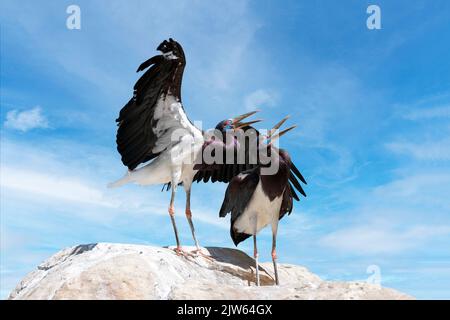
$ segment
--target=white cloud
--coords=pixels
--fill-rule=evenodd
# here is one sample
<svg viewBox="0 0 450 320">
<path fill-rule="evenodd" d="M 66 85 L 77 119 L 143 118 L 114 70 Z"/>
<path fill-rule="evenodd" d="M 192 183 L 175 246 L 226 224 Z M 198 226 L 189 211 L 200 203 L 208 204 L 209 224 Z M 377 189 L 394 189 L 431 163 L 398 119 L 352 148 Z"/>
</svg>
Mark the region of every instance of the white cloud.
<svg viewBox="0 0 450 320">
<path fill-rule="evenodd" d="M 402 254 L 422 249 L 427 243 L 434 243 L 433 250 L 442 250 L 438 244 L 450 241 L 450 225 L 448 220 L 450 209 L 447 195 L 450 191 L 450 173 L 412 173 L 412 170 L 407 170 L 407 175 L 385 184 L 373 188 L 367 192 L 363 192 L 360 199 L 354 199 L 356 203 L 354 209 L 334 216 L 328 223 L 333 225 L 332 232 L 322 237 L 319 242 L 322 246 L 346 253 L 367 256 L 393 254 Z M 354 194 L 348 194 L 344 192 L 347 196 L 357 198 Z M 335 227 L 345 221 L 341 228 Z M 327 222 L 322 222 L 324 226 Z"/>
<path fill-rule="evenodd" d="M 390 254 L 402 252 L 409 249 L 414 249 L 432 239 L 436 237 L 450 235 L 450 227 L 438 225 L 423 225 L 410 227 L 404 230 L 399 230 L 394 226 L 386 223 L 375 225 L 369 222 L 365 224 L 339 230 L 328 235 L 321 239 L 321 244 L 339 251 L 346 251 L 358 254 L 368 255 L 385 254 Z"/>
<path fill-rule="evenodd" d="M 393 142 L 386 144 L 387 149 L 394 153 L 403 155 L 407 155 L 412 157 L 418 160 L 439 160 L 443 161 L 450 160 L 450 139 L 446 139 L 439 141 L 431 141 L 419 143 L 407 142 Z"/>
<path fill-rule="evenodd" d="M 252 110 L 260 108 L 266 106 L 271 107 L 275 105 L 276 103 L 276 94 L 269 90 L 259 89 L 247 95 L 244 99 L 244 105 L 247 110 Z"/>
<path fill-rule="evenodd" d="M 75 177 L 53 175 L 42 172 L 37 172 L 28 170 L 21 168 L 8 167 L 2 166 L 0 184 L 1 188 L 8 188 L 27 193 L 31 193 L 43 197 L 65 201 L 110 207 L 117 207 L 119 203 L 105 199 L 102 191 L 90 186 L 85 182 Z"/>
<path fill-rule="evenodd" d="M 416 109 L 409 112 L 404 115 L 405 118 L 411 120 L 427 120 L 441 118 L 450 118 L 450 105 L 446 106 L 441 106 L 437 107 L 427 108 Z"/>
<path fill-rule="evenodd" d="M 61 202 L 66 203 L 68 207 L 81 207 L 88 212 L 95 212 L 91 219 L 96 220 L 124 213 L 132 215 L 150 214 L 155 215 L 167 215 L 167 210 L 169 198 L 166 193 L 160 193 L 160 187 L 156 186 L 157 191 L 152 192 L 144 187 L 125 186 L 117 189 L 107 189 L 106 184 L 123 174 L 123 168 L 119 165 L 112 164 L 113 159 L 102 154 L 104 150 L 99 147 L 88 147 L 66 141 L 62 145 L 59 141 L 54 141 L 46 147 L 38 147 L 23 143 L 13 143 L 9 140 L 3 138 L 1 142 L 3 147 L 0 180 L 0 191 L 8 190 L 8 196 L 14 195 L 15 199 L 21 199 L 26 202 L 33 203 L 37 201 L 57 207 Z M 217 217 L 217 212 L 208 207 L 196 205 L 192 207 L 194 214 L 194 220 L 222 228 L 228 228 L 227 223 Z M 83 154 L 89 154 L 88 163 L 79 159 L 73 161 L 72 156 L 79 156 Z M 110 178 L 111 171 L 101 172 L 107 168 L 115 168 L 119 168 L 115 178 Z M 177 207 L 184 212 L 184 204 L 181 200 L 176 202 Z M 192 193 L 192 203 L 200 191 Z M 178 192 L 177 199 L 182 199 L 183 192 Z M 68 158 L 60 154 L 68 154 L 72 152 Z M 85 171 L 85 166 L 89 166 L 91 170 Z M 79 215 L 85 215 L 81 211 Z M 98 156 L 96 152 L 103 155 Z"/>
<path fill-rule="evenodd" d="M 7 113 L 6 118 L 4 125 L 7 128 L 15 129 L 24 132 L 28 131 L 32 129 L 41 128 L 48 128 L 48 121 L 45 116 L 44 116 L 40 107 L 38 106 L 31 109 L 22 111 L 16 110 L 12 110 Z"/>
<path fill-rule="evenodd" d="M 423 224 L 423 218 L 427 221 L 446 221 L 450 226 L 450 221 L 447 220 L 450 212 L 450 203 L 448 200 L 448 194 L 450 194 L 450 172 L 442 170 L 439 172 L 413 172 L 418 170 L 415 170 L 410 168 L 405 170 L 406 176 L 374 188 L 366 201 L 369 211 L 375 214 L 383 209 L 386 213 L 378 214 L 380 218 L 389 220 L 393 222 L 403 224 L 406 218 L 409 224 Z M 387 216 L 392 208 L 392 217 Z"/>
<path fill-rule="evenodd" d="M 224 110 L 228 104 L 223 97 L 223 91 L 237 88 L 252 68 L 248 63 L 257 60 L 249 54 L 249 50 L 257 51 L 252 41 L 261 24 L 257 21 L 247 1 L 234 2 L 220 1 L 221 10 L 217 10 L 218 4 L 206 1 L 185 3 L 174 0 L 170 0 L 163 3 L 157 3 L 145 1 L 115 2 L 107 6 L 98 7 L 87 1 L 81 1 L 80 6 L 97 16 L 99 23 L 81 38 L 75 40 L 67 36 L 67 29 L 58 27 L 60 18 L 57 10 L 50 10 L 46 7 L 28 3 L 19 9 L 11 4 L 2 16 L 6 23 L 14 24 L 17 38 L 25 48 L 52 61 L 52 66 L 62 67 L 69 74 L 74 75 L 97 86 L 108 94 L 121 99 L 132 94 L 132 85 L 136 78 L 134 71 L 140 63 L 156 53 L 155 49 L 164 38 L 173 37 L 183 45 L 187 55 L 187 67 L 183 84 L 193 83 L 195 86 L 184 85 L 186 95 L 191 90 L 208 90 L 208 96 L 213 98 L 217 96 L 215 103 L 221 102 Z M 123 61 L 114 68 L 104 68 L 105 56 L 112 62 Z M 152 12 L 152 19 L 148 19 L 148 12 Z M 198 99 L 202 101 L 204 97 L 200 95 Z M 192 103 L 190 108 L 199 105 Z M 111 32 L 109 26 L 115 26 Z M 42 37 L 42 32 L 49 36 Z M 124 62 L 123 57 L 127 56 Z"/>
</svg>

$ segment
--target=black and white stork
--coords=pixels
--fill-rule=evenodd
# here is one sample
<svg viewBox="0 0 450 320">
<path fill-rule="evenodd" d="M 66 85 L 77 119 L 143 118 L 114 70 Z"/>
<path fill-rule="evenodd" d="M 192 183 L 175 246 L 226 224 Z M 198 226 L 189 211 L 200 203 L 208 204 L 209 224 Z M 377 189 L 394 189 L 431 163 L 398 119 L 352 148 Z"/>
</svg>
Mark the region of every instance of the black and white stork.
<svg viewBox="0 0 450 320">
<path fill-rule="evenodd" d="M 276 148 L 272 143 L 282 135 L 296 126 L 291 127 L 275 134 L 276 130 L 286 121 L 287 117 L 275 126 L 266 136 L 265 140 L 261 138 L 261 148 L 266 148 L 271 160 L 264 164 L 260 164 L 233 177 L 227 188 L 222 206 L 220 210 L 220 217 L 224 217 L 231 211 L 231 220 L 230 233 L 235 246 L 249 237 L 253 235 L 254 249 L 254 256 L 256 264 L 256 283 L 259 287 L 258 254 L 256 236 L 259 231 L 270 224 L 272 229 L 272 257 L 276 284 L 279 284 L 277 267 L 276 240 L 279 219 L 283 218 L 286 213 L 290 214 L 293 209 L 293 199 L 300 201 L 295 189 L 307 197 L 298 179 L 306 185 L 305 179 L 292 161 L 286 150 Z M 278 168 L 275 173 L 266 174 L 263 169 L 275 164 Z"/>
<path fill-rule="evenodd" d="M 195 161 L 204 148 L 204 144 L 212 143 L 204 138 L 203 132 L 190 121 L 185 113 L 181 98 L 181 91 L 182 77 L 186 62 L 184 53 L 180 44 L 172 39 L 162 42 L 157 48 L 162 54 L 154 56 L 140 65 L 136 72 L 144 71 L 148 68 L 135 84 L 133 97 L 129 101 L 121 110 L 117 120 L 118 126 L 116 141 L 122 162 L 129 169 L 124 177 L 115 182 L 110 184 L 110 187 L 117 187 L 129 183 L 134 183 L 142 185 L 167 184 L 171 186 L 171 197 L 168 211 L 171 219 L 177 244 L 176 251 L 180 254 L 181 248 L 174 216 L 174 203 L 177 186 L 182 183 L 186 193 L 186 204 L 185 213 L 188 220 L 196 247 L 200 249 L 195 233 L 190 206 L 190 196 L 192 182 L 199 170 L 194 168 Z M 257 111 L 219 122 L 217 128 L 222 131 L 246 128 L 251 124 L 260 121 L 241 122 L 246 118 L 252 115 Z M 236 145 L 223 143 L 224 148 L 232 147 Z M 221 139 L 214 139 L 215 144 L 221 143 Z"/>
</svg>

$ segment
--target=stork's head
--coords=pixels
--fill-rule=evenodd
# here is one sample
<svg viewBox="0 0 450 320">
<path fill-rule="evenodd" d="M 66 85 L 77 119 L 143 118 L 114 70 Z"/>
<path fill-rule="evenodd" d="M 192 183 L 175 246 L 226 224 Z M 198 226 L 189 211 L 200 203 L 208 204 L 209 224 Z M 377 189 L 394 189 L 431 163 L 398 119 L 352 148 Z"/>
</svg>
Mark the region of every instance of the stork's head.
<svg viewBox="0 0 450 320">
<path fill-rule="evenodd" d="M 163 56 L 169 59 L 183 59 L 185 58 L 183 49 L 179 43 L 171 38 L 168 39 L 170 40 L 164 40 L 157 48 L 157 50 L 162 52 Z"/>
<path fill-rule="evenodd" d="M 253 111 L 233 118 L 224 120 L 218 123 L 215 129 L 219 131 L 223 134 L 224 134 L 228 131 L 233 130 L 237 130 L 243 128 L 249 127 L 250 125 L 261 121 L 262 120 L 257 120 L 245 122 L 241 121 L 259 111 L 257 109 L 257 111 Z"/>
</svg>

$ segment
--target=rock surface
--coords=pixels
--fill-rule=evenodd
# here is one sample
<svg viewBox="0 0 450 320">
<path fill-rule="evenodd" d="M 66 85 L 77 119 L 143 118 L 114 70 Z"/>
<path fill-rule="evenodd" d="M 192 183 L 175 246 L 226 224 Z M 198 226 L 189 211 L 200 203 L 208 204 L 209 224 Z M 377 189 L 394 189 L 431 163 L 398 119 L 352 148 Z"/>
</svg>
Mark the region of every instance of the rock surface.
<svg viewBox="0 0 450 320">
<path fill-rule="evenodd" d="M 41 264 L 37 269 L 26 276 L 10 294 L 9 299 L 230 299 L 406 299 L 412 299 L 412 297 L 394 290 L 363 282 L 338 282 L 324 281 L 303 267 L 294 265 L 279 264 L 279 273 L 281 286 L 273 286 L 272 263 L 262 263 L 260 267 L 261 287 L 256 287 L 254 282 L 255 276 L 254 260 L 240 250 L 225 248 L 205 248 L 202 255 L 190 253 L 179 257 L 172 249 L 138 245 L 99 243 L 73 247 L 62 250 Z"/>
</svg>

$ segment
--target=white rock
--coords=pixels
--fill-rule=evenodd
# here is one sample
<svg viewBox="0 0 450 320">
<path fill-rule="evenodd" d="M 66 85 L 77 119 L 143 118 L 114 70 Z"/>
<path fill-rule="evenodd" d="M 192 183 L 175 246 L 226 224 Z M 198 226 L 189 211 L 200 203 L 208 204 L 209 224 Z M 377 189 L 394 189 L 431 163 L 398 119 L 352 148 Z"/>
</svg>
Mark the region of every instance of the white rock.
<svg viewBox="0 0 450 320">
<path fill-rule="evenodd" d="M 280 286 L 273 286 L 272 263 L 262 263 L 260 273 L 262 287 L 256 287 L 254 282 L 255 278 L 254 260 L 240 250 L 225 248 L 203 248 L 203 255 L 191 253 L 179 257 L 171 248 L 162 248 L 140 245 L 100 243 L 88 245 L 81 245 L 63 250 L 51 257 L 23 279 L 11 293 L 8 299 L 230 299 L 406 299 L 413 298 L 395 290 L 361 282 L 338 282 L 324 281 L 301 266 L 283 264 L 279 264 Z M 185 247 L 186 252 L 194 249 Z"/>
</svg>

